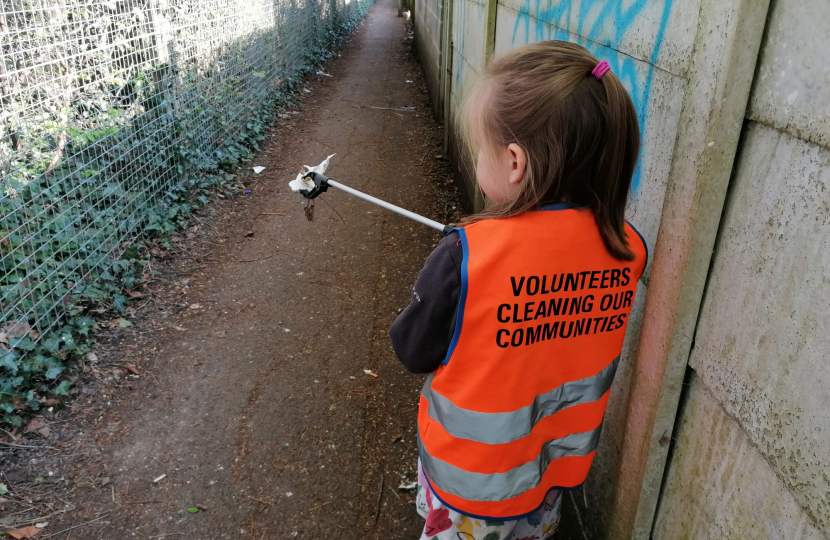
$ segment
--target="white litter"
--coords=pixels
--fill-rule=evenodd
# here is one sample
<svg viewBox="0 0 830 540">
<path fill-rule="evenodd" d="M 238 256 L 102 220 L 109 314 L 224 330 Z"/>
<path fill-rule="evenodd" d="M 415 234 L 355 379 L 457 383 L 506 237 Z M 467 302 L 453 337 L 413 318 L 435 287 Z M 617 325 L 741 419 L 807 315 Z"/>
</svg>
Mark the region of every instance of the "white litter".
<svg viewBox="0 0 830 540">
<path fill-rule="evenodd" d="M 306 172 L 298 174 L 294 181 L 289 182 L 289 186 L 292 191 L 296 193 L 302 191 L 306 191 L 314 189 L 314 183 L 310 180 L 303 181 L 303 176 L 309 172 L 314 172 L 320 174 L 324 174 L 329 164 L 330 159 L 337 154 L 330 155 L 322 162 L 318 166 L 311 167 L 304 165 Z"/>
<path fill-rule="evenodd" d="M 166 478 L 167 475 L 166 474 L 162 474 L 162 475 L 158 477 L 153 480 L 154 483 L 157 483 L 165 478 Z"/>
<path fill-rule="evenodd" d="M 398 486 L 398 489 L 402 491 L 413 491 L 417 489 L 417 482 L 413 482 L 410 484 L 402 484 Z"/>
<path fill-rule="evenodd" d="M 318 75 L 329 77 L 332 77 L 332 75 L 326 73 L 321 70 L 319 70 L 315 73 Z"/>
<path fill-rule="evenodd" d="M 255 166 L 251 168 L 253 170 L 255 174 L 259 174 L 266 169 L 262 166 Z"/>
</svg>

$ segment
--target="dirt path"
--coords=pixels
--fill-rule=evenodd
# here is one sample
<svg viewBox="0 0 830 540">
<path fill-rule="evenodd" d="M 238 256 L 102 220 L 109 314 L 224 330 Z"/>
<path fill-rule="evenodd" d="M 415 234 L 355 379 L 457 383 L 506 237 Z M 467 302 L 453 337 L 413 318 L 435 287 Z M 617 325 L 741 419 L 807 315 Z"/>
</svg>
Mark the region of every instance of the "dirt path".
<svg viewBox="0 0 830 540">
<path fill-rule="evenodd" d="M 218 205 L 182 249 L 185 270 L 170 264 L 162 273 L 170 286 L 137 317 L 136 327 L 111 337 L 98 353 L 101 366 L 130 360 L 143 375 L 93 399 L 83 422 L 83 433 L 53 435 L 54 448 L 70 448 L 60 440 L 75 437 L 76 450 L 40 461 L 77 483 L 65 513 L 52 518 L 46 534 L 89 522 L 58 537 L 79 539 L 168 538 L 177 539 L 413 539 L 421 526 L 410 497 L 397 486 L 415 479 L 415 416 L 420 378 L 405 374 L 391 352 L 386 330 L 400 308 L 408 301 L 410 283 L 440 234 L 339 192 L 330 192 L 316 205 L 314 222 L 306 221 L 301 200 L 285 186 L 300 164 L 314 164 L 335 151 L 330 176 L 442 221 L 452 210 L 446 187 L 447 169 L 435 159 L 441 137 L 429 114 L 420 69 L 412 58 L 404 19 L 396 18 L 393 0 L 381 0 L 327 71 L 333 76 L 314 81 L 301 113 L 277 127 L 252 165 L 265 165 L 265 173 L 249 177 L 251 194 Z M 19 474 L 11 489 L 35 485 Z M 368 108 L 418 106 L 417 112 Z M 208 510 L 189 514 L 198 505 Z"/>
</svg>

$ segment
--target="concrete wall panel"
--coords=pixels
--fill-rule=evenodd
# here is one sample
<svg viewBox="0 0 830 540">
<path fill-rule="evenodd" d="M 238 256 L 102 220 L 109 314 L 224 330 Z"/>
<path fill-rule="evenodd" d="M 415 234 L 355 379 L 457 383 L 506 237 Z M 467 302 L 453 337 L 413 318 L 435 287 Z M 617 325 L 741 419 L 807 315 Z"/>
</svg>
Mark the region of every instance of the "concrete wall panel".
<svg viewBox="0 0 830 540">
<path fill-rule="evenodd" d="M 479 0 L 455 0 L 454 5 L 454 13 L 453 46 L 459 55 L 463 57 L 470 66 L 478 73 L 482 72 L 485 65 L 485 40 L 486 16 L 486 4 Z M 464 75 L 454 72 L 455 77 L 454 84 Z M 463 94 L 464 88 L 461 88 Z"/>
<path fill-rule="evenodd" d="M 568 39 L 565 34 L 577 35 L 580 44 L 587 46 L 591 43 L 622 51 L 634 59 L 652 64 L 663 70 L 683 76 L 688 68 L 697 24 L 700 0 L 651 0 L 635 2 L 619 0 L 610 0 L 599 2 L 592 0 L 550 0 L 546 3 L 535 0 L 501 0 L 500 4 L 517 14 L 507 26 L 511 33 L 511 42 L 518 45 L 549 39 Z"/>
<path fill-rule="evenodd" d="M 416 47 L 424 72 L 431 103 L 435 116 L 440 118 L 440 73 L 441 57 L 442 23 L 441 18 L 444 0 L 415 0 L 415 25 L 418 30 L 415 35 Z"/>
<path fill-rule="evenodd" d="M 636 365 L 637 342 L 648 288 L 644 283 L 640 282 L 629 319 L 629 330 L 626 335 L 621 355 L 619 367 L 612 387 L 603 428 L 597 450 L 596 458 L 583 488 L 582 505 L 590 512 L 591 518 L 585 525 L 587 538 L 601 538 L 608 526 L 606 509 L 612 505 L 613 492 L 607 488 L 614 484 L 620 456 L 620 449 L 626 434 L 626 413 L 632 379 Z"/>
<path fill-rule="evenodd" d="M 827 362 L 830 345 L 830 151 L 754 122 L 748 126 L 721 231 L 721 235 L 690 363 L 730 414 L 735 416 L 793 495 L 813 516 L 825 534 L 830 533 L 830 417 L 826 414 L 830 397 L 830 372 Z"/>
<path fill-rule="evenodd" d="M 811 524 L 811 520 L 748 438 L 742 426 L 725 412 L 718 400 L 697 377 L 693 376 L 677 436 L 677 450 L 671 465 L 653 536 L 653 540 L 717 540 L 722 539 L 745 540 L 826 540 L 825 536 Z"/>
<path fill-rule="evenodd" d="M 778 0 L 773 6 L 768 27 L 765 46 L 759 60 L 758 75 L 754 85 L 749 114 L 749 118 L 785 131 L 808 141 L 830 147 L 830 66 L 826 56 L 830 48 L 830 1 Z"/>
</svg>

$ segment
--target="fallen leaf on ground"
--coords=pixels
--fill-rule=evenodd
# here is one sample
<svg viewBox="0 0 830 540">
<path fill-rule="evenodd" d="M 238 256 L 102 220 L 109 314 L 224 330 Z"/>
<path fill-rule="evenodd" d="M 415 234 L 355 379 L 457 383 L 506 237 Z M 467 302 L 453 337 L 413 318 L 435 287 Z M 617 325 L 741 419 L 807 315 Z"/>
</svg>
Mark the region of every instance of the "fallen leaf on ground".
<svg viewBox="0 0 830 540">
<path fill-rule="evenodd" d="M 28 322 L 23 320 L 17 321 L 10 321 L 5 324 L 3 328 L 3 331 L 6 337 L 12 339 L 26 336 L 31 330 L 31 328 Z"/>
<path fill-rule="evenodd" d="M 127 373 L 135 375 L 139 375 L 140 374 L 138 369 L 134 364 L 130 363 L 126 363 L 123 367 L 124 371 Z"/>
<path fill-rule="evenodd" d="M 19 396 L 13 396 L 11 399 L 12 403 L 14 406 L 15 410 L 28 410 L 29 408 L 28 404 L 27 404 L 25 399 Z"/>
<path fill-rule="evenodd" d="M 20 539 L 33 538 L 43 530 L 34 526 L 28 526 L 22 528 L 10 531 L 7 534 L 13 538 Z"/>
<path fill-rule="evenodd" d="M 200 510 L 196 507 L 191 507 L 187 509 L 188 512 L 193 514 L 198 513 L 199 513 Z"/>
<path fill-rule="evenodd" d="M 26 431 L 29 432 L 36 431 L 46 427 L 46 423 L 40 418 L 33 418 L 26 427 Z"/>
</svg>

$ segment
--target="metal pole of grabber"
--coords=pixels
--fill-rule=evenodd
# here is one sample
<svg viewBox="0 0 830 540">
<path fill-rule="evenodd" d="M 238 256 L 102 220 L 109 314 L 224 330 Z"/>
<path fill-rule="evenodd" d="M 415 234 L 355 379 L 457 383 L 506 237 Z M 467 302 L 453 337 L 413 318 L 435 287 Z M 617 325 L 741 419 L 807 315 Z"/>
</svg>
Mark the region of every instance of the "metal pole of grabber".
<svg viewBox="0 0 830 540">
<path fill-rule="evenodd" d="M 327 182 L 329 186 L 334 187 L 367 201 L 403 216 L 407 217 L 424 225 L 443 232 L 447 232 L 448 226 L 412 212 L 377 198 L 359 191 L 328 178 Z"/>
</svg>

